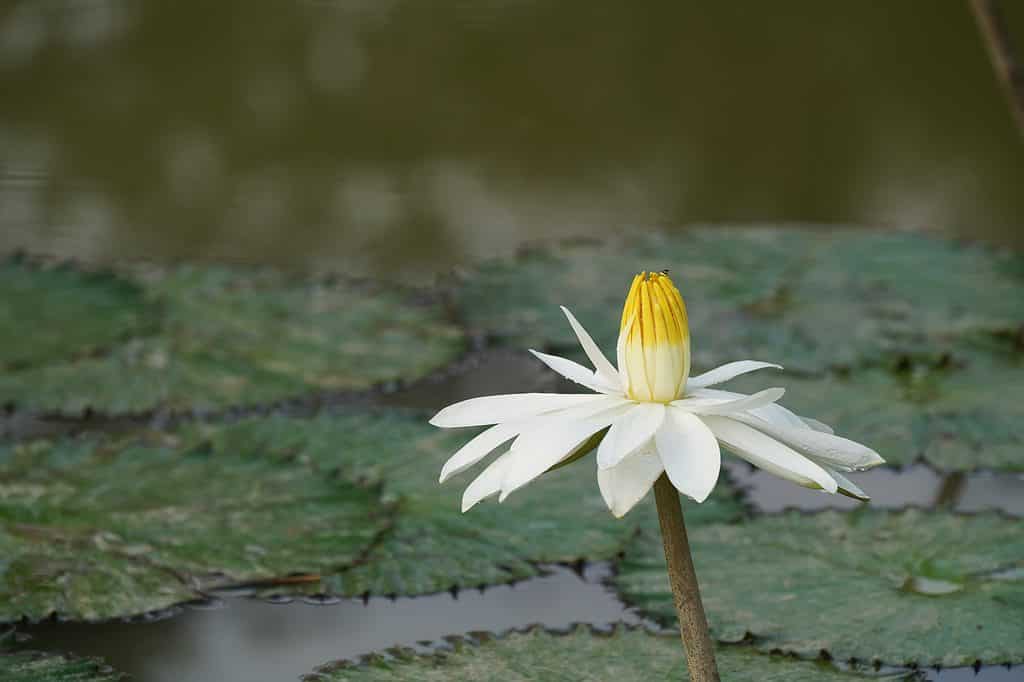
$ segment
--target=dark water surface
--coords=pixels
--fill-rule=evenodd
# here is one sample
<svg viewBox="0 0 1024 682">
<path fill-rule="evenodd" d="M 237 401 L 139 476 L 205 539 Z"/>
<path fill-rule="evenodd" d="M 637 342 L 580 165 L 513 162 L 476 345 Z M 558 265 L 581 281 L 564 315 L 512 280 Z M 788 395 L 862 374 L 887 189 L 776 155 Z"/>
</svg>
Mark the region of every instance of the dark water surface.
<svg viewBox="0 0 1024 682">
<path fill-rule="evenodd" d="M 415 278 L 513 249 L 525 240 L 568 235 L 604 235 L 643 226 L 677 226 L 699 221 L 812 221 L 916 228 L 1022 246 L 1024 151 L 964 0 L 732 3 L 655 1 L 639 7 L 627 3 L 356 0 L 242 0 L 165 2 L 124 0 L 6 0 L 0 8 L 0 253 L 16 248 L 87 259 L 228 260 Z M 1019 45 L 1024 43 L 1024 3 L 1003 2 Z"/>
<path fill-rule="evenodd" d="M 25 629 L 33 636 L 27 646 L 102 656 L 117 669 L 131 673 L 139 682 L 251 682 L 296 680 L 319 665 L 343 658 L 354 658 L 398 644 L 425 650 L 444 643 L 442 637 L 477 631 L 499 632 L 536 623 L 563 629 L 578 621 L 604 627 L 618 621 L 639 622 L 600 581 L 610 575 L 607 565 L 589 566 L 582 578 L 565 567 L 549 566 L 550 574 L 515 585 L 463 591 L 455 598 L 448 593 L 415 598 L 356 600 L 344 600 L 330 606 L 297 601 L 281 604 L 246 598 L 227 598 L 213 603 L 212 608 L 181 608 L 172 616 L 146 623 L 72 624 L 44 624 Z"/>
</svg>

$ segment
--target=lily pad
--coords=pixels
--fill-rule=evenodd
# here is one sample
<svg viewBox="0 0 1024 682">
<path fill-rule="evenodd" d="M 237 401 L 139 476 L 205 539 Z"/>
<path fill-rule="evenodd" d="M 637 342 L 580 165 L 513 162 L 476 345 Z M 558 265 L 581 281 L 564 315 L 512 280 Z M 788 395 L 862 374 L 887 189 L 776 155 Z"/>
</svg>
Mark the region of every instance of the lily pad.
<svg viewBox="0 0 1024 682">
<path fill-rule="evenodd" d="M 657 527 L 652 496 L 623 520 L 612 518 L 599 494 L 593 456 L 545 475 L 501 504 L 487 502 L 462 515 L 459 501 L 470 474 L 442 486 L 436 481 L 443 463 L 470 435 L 429 427 L 424 415 L 378 412 L 325 416 L 306 421 L 281 417 L 246 421 L 226 426 L 199 426 L 188 436 L 218 454 L 271 458 L 294 458 L 326 470 L 335 470 L 350 480 L 381 487 L 382 495 L 396 510 L 394 523 L 360 563 L 326 577 L 320 590 L 341 595 L 382 594 L 414 595 L 465 587 L 508 582 L 538 574 L 537 563 L 614 559 L 641 526 Z M 736 519 L 744 513 L 736 493 L 723 478 L 714 496 L 703 504 L 688 506 L 688 517 L 695 523 Z"/>
<path fill-rule="evenodd" d="M 116 682 L 127 679 L 126 676 L 111 669 L 108 665 L 96 659 L 71 657 L 58 654 L 47 654 L 35 652 L 0 653 L 0 678 L 7 682 Z"/>
<path fill-rule="evenodd" d="M 801 414 L 814 417 L 833 426 L 842 435 L 871 445 L 892 465 L 905 465 L 921 458 L 943 471 L 966 471 L 983 468 L 1024 471 L 1024 362 L 1000 354 L 971 351 L 965 354 L 954 353 L 943 366 L 910 364 L 905 370 L 894 372 L 871 368 L 855 370 L 843 376 L 801 377 L 786 373 L 745 377 L 727 387 L 741 391 L 758 390 L 767 386 L 781 386 L 788 389 L 782 403 Z"/>
<path fill-rule="evenodd" d="M 303 679 L 307 682 L 445 682 L 455 679 L 510 682 L 539 680 L 552 681 L 662 680 L 687 679 L 685 658 L 678 637 L 652 634 L 640 630 L 618 627 L 608 634 L 597 633 L 579 625 L 567 634 L 548 633 L 538 628 L 476 643 L 457 641 L 451 651 L 440 651 L 432 655 L 418 655 L 408 650 L 389 650 L 390 657 L 373 656 L 359 664 L 343 662 L 326 665 Z M 858 679 L 912 680 L 921 678 L 911 673 L 880 678 L 876 675 L 840 671 L 825 662 L 800 661 L 789 657 L 760 654 L 748 647 L 727 646 L 718 648 L 716 656 L 721 678 L 733 682 L 851 682 Z"/>
<path fill-rule="evenodd" d="M 818 373 L 829 368 L 885 363 L 886 358 L 906 352 L 936 351 L 958 339 L 1019 329 L 1024 322 L 1024 257 L 975 246 L 967 246 L 923 235 L 864 231 L 728 230 L 717 228 L 680 233 L 646 234 L 606 243 L 576 242 L 535 247 L 512 260 L 487 263 L 462 278 L 455 290 L 454 297 L 467 323 L 516 345 L 575 348 L 575 341 L 557 306 L 561 304 L 572 309 L 607 353 L 614 349 L 620 311 L 630 278 L 638 271 L 669 268 L 687 301 L 696 370 L 740 358 L 770 359 L 805 373 Z"/>
<path fill-rule="evenodd" d="M 124 335 L 119 318 L 112 317 L 107 331 L 103 314 L 87 321 L 87 328 L 103 327 L 101 351 L 86 354 L 65 352 L 64 345 L 35 353 L 35 363 L 0 374 L 0 401 L 38 410 L 76 412 L 88 407 L 105 412 L 137 412 L 159 407 L 173 409 L 208 408 L 269 402 L 313 392 L 364 389 L 379 382 L 415 379 L 455 359 L 465 346 L 461 332 L 446 320 L 440 305 L 412 299 L 410 293 L 383 285 L 348 281 L 313 282 L 297 280 L 272 271 L 183 266 L 173 270 L 129 269 L 126 273 L 148 303 L 144 334 Z M 21 305 L 1 320 L 7 336 L 37 329 L 39 316 L 54 317 L 41 303 Z M 69 311 L 59 328 L 76 328 L 80 316 Z M 34 284 L 41 291 L 48 291 L 49 282 Z"/>
<path fill-rule="evenodd" d="M 389 519 L 374 493 L 352 483 L 316 473 L 302 464 L 290 460 L 207 452 L 199 447 L 185 452 L 174 438 L 150 444 L 137 439 L 119 443 L 94 440 L 35 443 L 0 450 L 0 622 L 57 615 L 80 620 L 99 620 L 151 611 L 196 598 L 209 587 L 278 579 L 296 573 L 318 575 L 358 561 Z"/>
<path fill-rule="evenodd" d="M 154 312 L 146 305 L 141 287 L 113 274 L 87 272 L 65 265 L 55 265 L 15 258 L 0 264 L 0 329 L 0 370 L 6 373 L 32 367 L 58 358 L 71 360 L 85 358 L 102 351 L 130 336 L 144 331 Z M 4 402 L 11 397 L 1 392 Z"/>
<path fill-rule="evenodd" d="M 892 664 L 963 666 L 979 661 L 992 664 L 1024 661 L 1024 640 L 1020 637 L 1024 613 L 1024 580 L 1016 569 L 1024 565 L 1024 547 L 1019 522 L 992 513 L 969 516 L 914 510 L 893 513 L 864 510 L 852 513 L 785 514 L 758 518 L 741 525 L 710 525 L 697 528 L 689 535 L 711 629 L 718 641 L 735 642 L 752 636 L 756 647 L 814 657 L 824 650 L 837 660 L 881 661 Z M 659 538 L 644 533 L 628 551 L 615 580 L 626 600 L 668 624 L 676 618 Z"/>
</svg>

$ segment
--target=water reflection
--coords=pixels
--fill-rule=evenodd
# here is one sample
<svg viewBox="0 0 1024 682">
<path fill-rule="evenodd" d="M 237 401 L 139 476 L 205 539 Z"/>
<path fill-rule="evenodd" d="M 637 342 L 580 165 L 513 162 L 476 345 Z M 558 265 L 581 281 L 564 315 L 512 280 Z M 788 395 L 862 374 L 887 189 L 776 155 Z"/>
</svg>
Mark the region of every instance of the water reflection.
<svg viewBox="0 0 1024 682">
<path fill-rule="evenodd" d="M 482 630 L 496 632 L 538 623 L 555 628 L 566 628 L 578 621 L 600 626 L 619 621 L 640 622 L 600 582 L 610 574 L 607 565 L 589 566 L 584 578 L 561 566 L 548 567 L 552 574 L 515 585 L 460 592 L 456 599 L 447 594 L 411 599 L 372 599 L 366 606 L 360 601 L 346 600 L 328 607 L 296 601 L 278 605 L 259 600 L 228 598 L 219 609 L 185 609 L 171 618 L 145 623 L 112 623 L 93 625 L 48 623 L 24 629 L 32 635 L 28 647 L 101 656 L 118 669 L 129 673 L 141 682 L 178 682 L 182 680 L 217 680 L 221 682 L 264 680 L 294 680 L 319 665 L 342 658 L 354 658 L 395 645 L 424 649 L 439 644 L 444 636 Z"/>
<path fill-rule="evenodd" d="M 386 268 L 410 279 L 513 248 L 525 240 L 562 235 L 613 233 L 640 225 L 671 226 L 706 220 L 851 222 L 922 228 L 1022 245 L 1017 225 L 1024 208 L 1024 155 L 966 7 L 962 2 L 817 3 L 806 0 L 743 8 L 707 2 L 596 6 L 576 1 L 507 3 L 315 2 L 129 3 L 117 0 L 38 3 L 21 0 L 0 8 L 0 251 L 18 247 L 85 258 L 228 259 L 363 272 Z M 1010 24 L 1024 34 L 1024 10 L 1010 6 Z"/>
</svg>

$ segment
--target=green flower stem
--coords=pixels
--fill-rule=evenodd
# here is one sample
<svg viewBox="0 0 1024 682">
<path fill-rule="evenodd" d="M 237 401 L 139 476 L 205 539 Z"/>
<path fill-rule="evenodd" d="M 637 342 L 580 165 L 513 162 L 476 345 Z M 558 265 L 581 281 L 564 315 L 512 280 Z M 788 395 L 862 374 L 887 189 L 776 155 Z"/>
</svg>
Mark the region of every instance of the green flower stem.
<svg viewBox="0 0 1024 682">
<path fill-rule="evenodd" d="M 714 646 L 710 635 L 691 556 L 678 493 L 664 472 L 656 482 L 654 488 L 669 578 L 680 625 L 680 632 L 686 656 L 691 682 L 716 682 L 720 680 L 714 653 Z"/>
</svg>

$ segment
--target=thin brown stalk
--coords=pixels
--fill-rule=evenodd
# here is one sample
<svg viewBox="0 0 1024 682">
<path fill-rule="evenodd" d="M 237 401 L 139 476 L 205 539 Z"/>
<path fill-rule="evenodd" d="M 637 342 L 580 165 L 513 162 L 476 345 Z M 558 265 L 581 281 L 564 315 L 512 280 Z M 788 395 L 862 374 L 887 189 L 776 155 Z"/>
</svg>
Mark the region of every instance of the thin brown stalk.
<svg viewBox="0 0 1024 682">
<path fill-rule="evenodd" d="M 686 656 L 691 682 L 719 682 L 720 678 L 715 660 L 714 645 L 710 635 L 692 560 L 682 511 L 677 490 L 663 472 L 655 484 L 654 489 L 669 577 L 680 626 L 680 632 Z"/>
<path fill-rule="evenodd" d="M 997 0 L 970 0 L 970 4 L 996 74 L 1007 96 L 1012 114 L 1016 121 L 1020 133 L 1024 136 L 1024 69 L 1016 55 L 1007 23 Z"/>
</svg>

